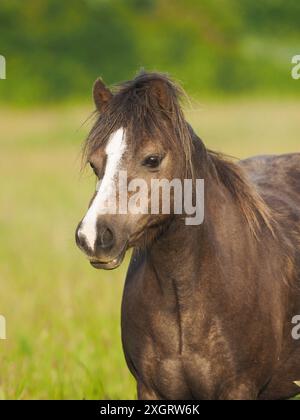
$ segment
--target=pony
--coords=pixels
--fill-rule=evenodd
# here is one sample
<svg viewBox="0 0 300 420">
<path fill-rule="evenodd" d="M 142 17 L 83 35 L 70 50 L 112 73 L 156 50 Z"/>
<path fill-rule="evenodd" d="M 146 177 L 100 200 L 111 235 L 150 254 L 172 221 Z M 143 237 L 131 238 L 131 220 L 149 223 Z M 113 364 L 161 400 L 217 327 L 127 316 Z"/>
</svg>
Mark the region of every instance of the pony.
<svg viewBox="0 0 300 420">
<path fill-rule="evenodd" d="M 83 155 L 85 162 L 89 163 L 99 180 L 99 185 L 87 212 L 76 229 L 76 242 L 95 268 L 114 269 L 121 264 L 127 249 L 133 248 L 123 293 L 121 316 L 122 341 L 126 362 L 137 383 L 137 398 L 144 400 L 158 399 L 223 400 L 288 399 L 300 392 L 296 383 L 300 378 L 300 341 L 292 337 L 292 319 L 300 310 L 300 153 L 252 157 L 246 160 L 236 161 L 208 149 L 185 119 L 181 104 L 185 92 L 165 74 L 141 72 L 133 80 L 120 84 L 111 91 L 100 78 L 94 84 L 93 95 L 97 110 L 97 119 L 84 145 Z M 125 169 L 129 180 L 142 179 L 150 189 L 152 179 L 181 180 L 204 180 L 203 206 L 205 211 L 203 223 L 196 225 L 185 224 L 185 214 L 140 212 L 107 212 L 103 211 L 111 196 L 120 186 L 113 187 L 117 174 Z M 170 199 L 174 205 L 174 192 L 171 188 Z M 132 197 L 133 191 L 128 191 L 128 198 Z"/>
</svg>

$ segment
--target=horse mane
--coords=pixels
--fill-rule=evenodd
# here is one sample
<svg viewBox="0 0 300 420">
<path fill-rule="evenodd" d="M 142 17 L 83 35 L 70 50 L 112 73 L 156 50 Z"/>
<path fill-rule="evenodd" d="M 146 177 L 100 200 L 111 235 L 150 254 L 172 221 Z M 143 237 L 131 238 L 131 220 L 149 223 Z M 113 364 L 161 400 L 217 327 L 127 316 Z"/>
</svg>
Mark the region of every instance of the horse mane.
<svg viewBox="0 0 300 420">
<path fill-rule="evenodd" d="M 208 150 L 209 159 L 214 169 L 213 176 L 226 187 L 239 207 L 246 220 L 249 227 L 254 236 L 258 239 L 262 225 L 266 226 L 273 236 L 275 236 L 275 221 L 271 209 L 263 199 L 252 182 L 247 177 L 243 168 L 234 162 L 226 155 L 214 151 Z"/>
<path fill-rule="evenodd" d="M 181 100 L 186 96 L 184 90 L 170 79 L 167 75 L 159 73 L 150 73 L 142 71 L 134 79 L 120 84 L 113 87 L 113 96 L 104 113 L 95 112 L 97 119 L 86 140 L 83 150 L 83 156 L 85 164 L 91 155 L 102 145 L 108 141 L 110 135 L 120 127 L 125 127 L 129 134 L 132 141 L 138 142 L 142 135 L 156 136 L 161 141 L 165 141 L 174 149 L 184 156 L 186 176 L 194 178 L 193 155 L 195 138 L 200 143 L 201 151 L 200 155 L 202 168 L 210 173 L 215 179 L 226 187 L 239 207 L 255 237 L 257 237 L 263 223 L 273 234 L 273 218 L 270 209 L 259 194 L 254 185 L 247 179 L 243 169 L 223 154 L 208 150 L 187 122 L 182 111 Z M 152 85 L 158 82 L 164 85 L 164 95 L 167 100 L 167 106 L 162 108 L 159 103 L 156 92 Z"/>
</svg>

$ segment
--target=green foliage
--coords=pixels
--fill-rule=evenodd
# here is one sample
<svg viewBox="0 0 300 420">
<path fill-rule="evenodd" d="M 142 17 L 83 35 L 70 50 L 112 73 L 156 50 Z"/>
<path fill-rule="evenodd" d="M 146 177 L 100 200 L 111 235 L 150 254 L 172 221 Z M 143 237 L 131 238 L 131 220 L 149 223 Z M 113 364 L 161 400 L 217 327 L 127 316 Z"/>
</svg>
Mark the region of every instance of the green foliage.
<svg viewBox="0 0 300 420">
<path fill-rule="evenodd" d="M 185 87 L 194 94 L 228 94 L 254 92 L 276 92 L 280 87 L 280 93 L 295 91 L 296 84 L 290 77 L 291 57 L 298 53 L 300 2 L 296 0 L 264 0 L 257 2 L 250 0 L 144 0 L 46 0 L 1 0 L 0 17 L 0 53 L 7 58 L 7 80 L 0 83 L 0 101 L 25 104 L 63 100 L 89 99 L 92 81 L 100 74 L 109 84 L 132 77 L 140 67 L 168 72 L 178 79 L 185 81 Z"/>
<path fill-rule="evenodd" d="M 247 0 L 243 0 L 241 10 L 247 26 L 253 33 L 257 31 L 263 34 L 270 34 L 275 33 L 279 36 L 287 36 L 294 35 L 299 37 L 300 31 L 299 23 L 300 9 L 300 2 L 297 0 L 265 0 L 259 1 Z"/>
</svg>

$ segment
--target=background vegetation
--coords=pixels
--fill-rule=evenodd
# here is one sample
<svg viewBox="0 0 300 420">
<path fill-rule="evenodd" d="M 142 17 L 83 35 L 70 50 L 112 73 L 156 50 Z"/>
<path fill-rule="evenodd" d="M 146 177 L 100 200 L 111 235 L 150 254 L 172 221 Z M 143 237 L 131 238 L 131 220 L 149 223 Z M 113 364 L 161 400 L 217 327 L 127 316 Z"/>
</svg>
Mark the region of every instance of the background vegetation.
<svg viewBox="0 0 300 420">
<path fill-rule="evenodd" d="M 101 74 L 108 83 L 129 79 L 141 67 L 168 72 L 183 82 L 188 91 L 196 96 L 257 93 L 293 94 L 300 89 L 290 77 L 291 57 L 299 51 L 300 27 L 299 23 L 300 1 L 294 0 L 92 0 L 0 0 L 0 53 L 7 58 L 8 80 L 0 85 L 0 101 L 24 104 L 65 100 L 87 99 L 90 91 L 91 81 Z"/>
<path fill-rule="evenodd" d="M 110 84 L 132 77 L 139 67 L 169 72 L 181 81 L 196 100 L 192 109 L 187 110 L 187 117 L 208 147 L 242 158 L 254 154 L 299 151 L 299 96 L 300 82 L 291 79 L 291 56 L 300 53 L 299 31 L 300 4 L 298 0 L 194 0 L 26 0 L 0 0 L 0 53 L 7 57 L 7 80 L 0 81 L 0 313 L 6 317 L 8 339 L 0 342 L 0 399 L 67 398 L 135 398 L 135 386 L 124 361 L 120 339 L 120 306 L 126 263 L 118 271 L 106 272 L 93 270 L 74 244 L 75 227 L 85 211 L 95 185 L 95 178 L 88 170 L 80 175 L 80 146 L 91 124 L 83 124 L 94 108 L 90 100 L 91 84 L 101 74 Z"/>
</svg>

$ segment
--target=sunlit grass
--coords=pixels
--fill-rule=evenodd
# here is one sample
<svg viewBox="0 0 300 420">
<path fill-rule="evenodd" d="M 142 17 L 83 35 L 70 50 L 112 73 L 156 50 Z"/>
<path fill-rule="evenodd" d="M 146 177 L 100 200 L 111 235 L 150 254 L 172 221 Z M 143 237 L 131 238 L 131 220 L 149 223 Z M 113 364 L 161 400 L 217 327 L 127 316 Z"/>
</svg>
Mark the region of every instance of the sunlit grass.
<svg viewBox="0 0 300 420">
<path fill-rule="evenodd" d="M 120 338 L 120 305 L 126 265 L 114 272 L 97 271 L 91 268 L 74 244 L 74 233 L 76 225 L 84 213 L 94 187 L 94 177 L 87 172 L 80 174 L 80 144 L 88 129 L 80 126 L 91 111 L 87 108 L 61 108 L 57 110 L 16 111 L 0 110 L 0 177 L 1 181 L 0 204 L 0 313 L 6 316 L 8 340 L 0 342 L 0 399 L 64 398 L 86 399 L 113 398 L 122 399 L 135 397 L 135 386 L 124 361 Z M 188 117 L 209 147 L 240 157 L 260 153 L 299 151 L 300 139 L 299 103 L 293 102 L 276 103 L 270 102 L 230 102 L 226 103 L 209 103 L 198 105 L 196 110 L 188 113 Z"/>
</svg>

